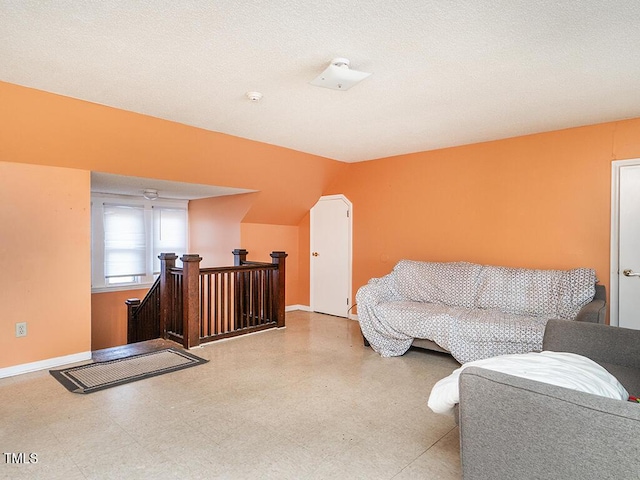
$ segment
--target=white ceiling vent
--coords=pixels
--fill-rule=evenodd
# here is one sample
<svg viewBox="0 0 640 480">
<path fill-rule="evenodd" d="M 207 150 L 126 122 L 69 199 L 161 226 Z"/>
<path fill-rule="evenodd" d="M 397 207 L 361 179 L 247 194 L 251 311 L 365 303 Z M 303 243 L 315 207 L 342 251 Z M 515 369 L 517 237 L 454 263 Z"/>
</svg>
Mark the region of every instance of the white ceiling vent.
<svg viewBox="0 0 640 480">
<path fill-rule="evenodd" d="M 372 74 L 349 69 L 349 60 L 345 58 L 334 58 L 331 63 L 320 75 L 310 82 L 312 85 L 316 86 L 346 91 Z"/>
</svg>

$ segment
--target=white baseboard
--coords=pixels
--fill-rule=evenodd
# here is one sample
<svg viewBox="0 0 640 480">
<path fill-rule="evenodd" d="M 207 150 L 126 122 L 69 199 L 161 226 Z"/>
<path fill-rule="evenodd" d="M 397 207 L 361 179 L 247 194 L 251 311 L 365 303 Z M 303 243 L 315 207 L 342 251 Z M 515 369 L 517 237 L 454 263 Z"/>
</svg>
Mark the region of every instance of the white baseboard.
<svg viewBox="0 0 640 480">
<path fill-rule="evenodd" d="M 297 304 L 295 305 L 290 305 L 285 307 L 285 312 L 293 311 L 298 310 L 307 311 L 311 311 L 310 306 L 309 306 Z"/>
<path fill-rule="evenodd" d="M 286 306 L 285 309 L 286 312 L 294 311 L 298 310 L 310 312 L 312 311 L 310 307 L 311 306 L 296 304 L 298 305 L 294 305 Z M 357 314 L 348 313 L 346 317 L 347 318 L 351 320 L 359 321 L 358 316 Z"/>
<path fill-rule="evenodd" d="M 48 359 L 14 366 L 10 367 L 0 368 L 0 378 L 5 378 L 31 372 L 53 368 L 73 363 L 91 360 L 92 356 L 91 351 L 74 354 Z"/>
</svg>

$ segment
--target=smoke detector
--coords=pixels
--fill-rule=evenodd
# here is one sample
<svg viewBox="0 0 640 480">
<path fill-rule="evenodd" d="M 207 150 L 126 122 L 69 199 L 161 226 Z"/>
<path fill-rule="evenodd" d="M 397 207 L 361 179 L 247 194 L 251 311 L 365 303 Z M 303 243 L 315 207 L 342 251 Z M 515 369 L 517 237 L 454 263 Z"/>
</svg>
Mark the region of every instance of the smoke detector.
<svg viewBox="0 0 640 480">
<path fill-rule="evenodd" d="M 251 91 L 246 93 L 247 98 L 253 102 L 258 102 L 262 99 L 263 95 L 259 92 L 255 91 Z"/>
<path fill-rule="evenodd" d="M 371 75 L 371 73 L 362 72 L 350 69 L 350 61 L 345 58 L 334 58 L 331 63 L 320 75 L 310 82 L 311 85 L 345 91 L 349 89 L 358 83 Z"/>
</svg>

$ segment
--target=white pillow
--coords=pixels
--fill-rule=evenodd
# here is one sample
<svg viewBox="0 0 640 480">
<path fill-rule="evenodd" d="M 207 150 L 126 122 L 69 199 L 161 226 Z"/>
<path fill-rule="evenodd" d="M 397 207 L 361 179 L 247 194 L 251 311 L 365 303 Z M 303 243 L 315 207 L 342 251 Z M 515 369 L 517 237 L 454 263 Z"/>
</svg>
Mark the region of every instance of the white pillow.
<svg viewBox="0 0 640 480">
<path fill-rule="evenodd" d="M 545 351 L 538 353 L 504 355 L 466 363 L 451 374 L 435 384 L 432 390 L 427 404 L 435 413 L 452 414 L 453 408 L 459 401 L 458 381 L 461 371 L 470 366 L 475 366 L 537 381 L 614 399 L 627 400 L 629 396 L 627 392 L 617 379 L 601 366 L 587 357 L 571 353 Z"/>
</svg>

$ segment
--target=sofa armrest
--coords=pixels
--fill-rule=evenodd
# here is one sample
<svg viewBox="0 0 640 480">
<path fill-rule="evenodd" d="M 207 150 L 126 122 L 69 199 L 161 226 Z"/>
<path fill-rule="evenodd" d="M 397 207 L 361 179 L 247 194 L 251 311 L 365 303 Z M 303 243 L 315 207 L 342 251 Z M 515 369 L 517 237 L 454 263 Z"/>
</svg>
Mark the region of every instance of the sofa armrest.
<svg viewBox="0 0 640 480">
<path fill-rule="evenodd" d="M 640 369 L 640 330 L 636 330 L 597 324 L 577 322 L 568 320 L 554 320 L 547 321 L 543 341 L 543 350 L 569 352 L 585 356 L 599 363 L 605 363 Z"/>
<path fill-rule="evenodd" d="M 574 320 L 578 321 L 604 324 L 606 320 L 606 288 L 602 285 L 595 285 L 595 294 L 594 299 L 582 308 Z"/>
<path fill-rule="evenodd" d="M 463 476 L 464 480 L 479 480 L 562 478 L 567 480 L 635 478 L 640 470 L 640 458 L 637 445 L 637 433 L 640 428 L 640 405 L 629 402 L 605 398 L 475 367 L 468 367 L 460 375 L 460 430 Z"/>
<path fill-rule="evenodd" d="M 375 317 L 375 307 L 381 303 L 396 300 L 399 298 L 389 285 L 390 281 L 390 276 L 388 275 L 383 277 L 370 279 L 368 283 L 360 287 L 356 294 L 356 304 L 359 321 L 365 347 L 371 346 L 366 334 L 372 334 L 371 330 L 370 322 L 364 321 L 368 318 Z"/>
<path fill-rule="evenodd" d="M 373 306 L 382 303 L 399 299 L 395 292 L 390 288 L 388 275 L 384 277 L 370 279 L 368 283 L 362 286 L 357 290 L 356 297 L 356 304 L 360 307 L 367 305 L 368 306 Z"/>
<path fill-rule="evenodd" d="M 604 324 L 606 319 L 606 302 L 603 300 L 593 300 L 583 307 L 573 321 L 595 323 Z"/>
</svg>

